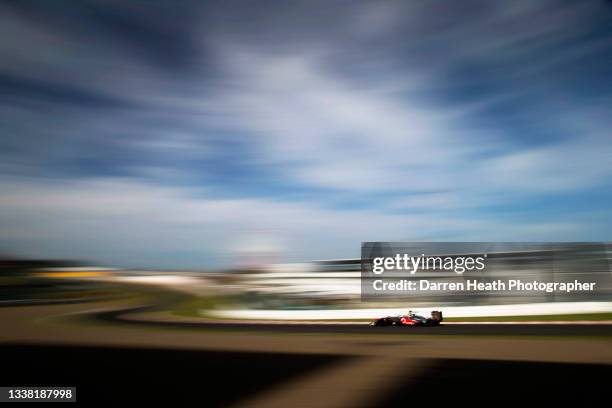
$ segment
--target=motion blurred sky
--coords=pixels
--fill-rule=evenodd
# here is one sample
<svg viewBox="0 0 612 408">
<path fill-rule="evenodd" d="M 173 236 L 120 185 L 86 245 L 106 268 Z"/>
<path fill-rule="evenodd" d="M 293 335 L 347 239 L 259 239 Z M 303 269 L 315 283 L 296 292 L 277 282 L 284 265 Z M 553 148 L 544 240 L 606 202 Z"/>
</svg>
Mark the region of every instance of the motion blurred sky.
<svg viewBox="0 0 612 408">
<path fill-rule="evenodd" d="M 612 184 L 612 3 L 608 1 L 212 1 L 79 1 L 5 1 L 0 8 L 0 253 L 16 256 L 74 258 L 125 266 L 196 268 L 232 265 L 237 250 L 279 250 L 279 261 L 359 256 L 359 241 L 392 240 L 610 240 Z"/>
</svg>

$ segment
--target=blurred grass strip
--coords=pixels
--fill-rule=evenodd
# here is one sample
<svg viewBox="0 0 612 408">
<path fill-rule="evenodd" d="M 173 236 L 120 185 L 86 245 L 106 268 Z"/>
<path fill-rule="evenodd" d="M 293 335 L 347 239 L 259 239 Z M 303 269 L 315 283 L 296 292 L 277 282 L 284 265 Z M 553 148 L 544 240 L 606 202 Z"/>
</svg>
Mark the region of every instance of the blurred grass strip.
<svg viewBox="0 0 612 408">
<path fill-rule="evenodd" d="M 171 311 L 173 315 L 184 317 L 202 317 L 206 316 L 206 311 L 209 310 L 226 307 L 234 303 L 234 300 L 225 296 L 212 296 L 186 296 L 172 306 Z"/>
</svg>

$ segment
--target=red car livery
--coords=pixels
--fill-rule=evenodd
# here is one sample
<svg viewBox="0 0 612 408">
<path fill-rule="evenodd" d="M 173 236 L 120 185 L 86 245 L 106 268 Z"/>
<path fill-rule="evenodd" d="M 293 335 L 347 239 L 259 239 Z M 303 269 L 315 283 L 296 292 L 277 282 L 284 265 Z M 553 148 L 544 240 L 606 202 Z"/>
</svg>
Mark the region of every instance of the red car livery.
<svg viewBox="0 0 612 408">
<path fill-rule="evenodd" d="M 375 319 L 369 324 L 372 326 L 439 326 L 443 319 L 441 311 L 431 311 L 431 317 L 427 318 L 413 313 L 410 311 L 407 315 L 391 316 Z"/>
</svg>

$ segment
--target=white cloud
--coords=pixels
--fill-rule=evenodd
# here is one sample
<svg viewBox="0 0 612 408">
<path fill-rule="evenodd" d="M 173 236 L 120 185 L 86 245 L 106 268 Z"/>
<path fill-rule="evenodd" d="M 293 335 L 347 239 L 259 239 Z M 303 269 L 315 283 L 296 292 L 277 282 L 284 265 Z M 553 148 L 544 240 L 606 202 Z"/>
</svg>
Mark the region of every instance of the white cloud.
<svg viewBox="0 0 612 408">
<path fill-rule="evenodd" d="M 264 164 L 287 164 L 288 175 L 301 184 L 346 190 L 450 188 L 453 183 L 453 166 L 459 165 L 465 156 L 481 151 L 481 145 L 461 145 L 462 138 L 467 138 L 466 130 L 454 124 L 452 118 L 457 114 L 441 107 L 431 108 L 414 96 L 404 95 L 401 99 L 392 93 L 381 93 L 379 89 L 388 89 L 387 84 L 375 81 L 361 82 L 342 77 L 328 71 L 316 55 L 269 56 L 235 51 L 229 44 L 224 59 L 234 87 L 223 90 L 217 99 L 229 112 L 233 112 L 232 125 L 241 127 L 243 131 L 256 137 L 259 142 L 254 152 Z"/>
</svg>

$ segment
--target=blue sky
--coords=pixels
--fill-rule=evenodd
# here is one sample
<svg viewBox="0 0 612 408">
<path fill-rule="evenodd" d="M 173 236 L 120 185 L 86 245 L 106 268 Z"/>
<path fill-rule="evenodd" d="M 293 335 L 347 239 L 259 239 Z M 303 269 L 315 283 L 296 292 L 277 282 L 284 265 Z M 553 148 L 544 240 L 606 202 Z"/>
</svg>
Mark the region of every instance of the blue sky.
<svg viewBox="0 0 612 408">
<path fill-rule="evenodd" d="M 609 240 L 612 160 L 612 4 L 607 1 L 490 2 L 374 1 L 171 2 L 21 1 L 0 5 L 0 253 L 16 256 L 65 258 L 136 267 L 216 268 L 234 265 L 252 254 L 272 253 L 275 260 L 286 261 L 359 256 L 360 241 L 472 241 Z"/>
</svg>

